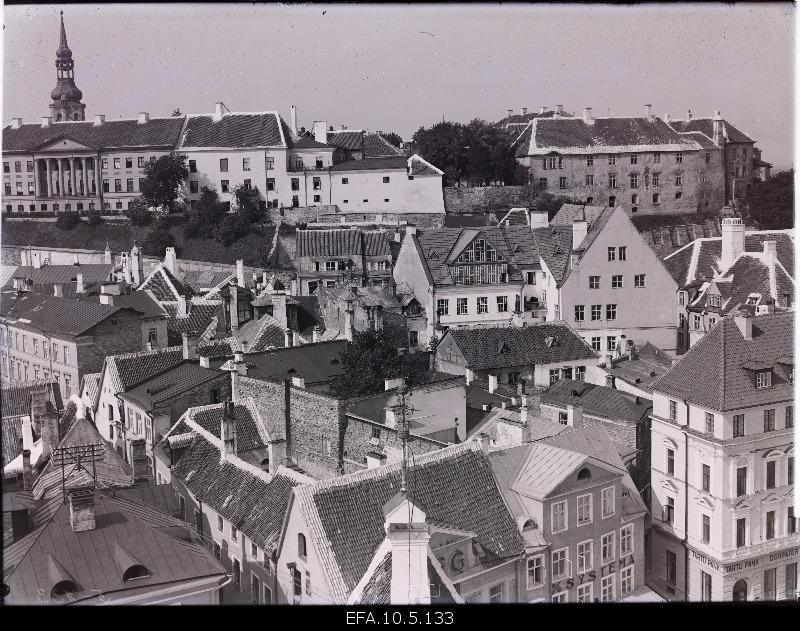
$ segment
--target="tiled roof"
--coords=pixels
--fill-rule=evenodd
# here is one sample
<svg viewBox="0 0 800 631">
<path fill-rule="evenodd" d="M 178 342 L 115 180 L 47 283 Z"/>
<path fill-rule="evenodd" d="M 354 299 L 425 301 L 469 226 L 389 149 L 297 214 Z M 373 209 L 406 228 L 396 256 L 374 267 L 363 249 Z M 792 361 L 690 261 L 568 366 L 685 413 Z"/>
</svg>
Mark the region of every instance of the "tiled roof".
<svg viewBox="0 0 800 631">
<path fill-rule="evenodd" d="M 2 387 L 2 418 L 30 415 L 31 395 L 35 392 L 47 392 L 49 400 L 53 402 L 56 410 L 63 410 L 63 403 L 57 381 L 52 378 L 32 381 L 11 383 Z"/>
<path fill-rule="evenodd" d="M 381 135 L 379 133 L 366 131 L 363 137 L 363 149 L 365 158 L 404 155 L 401 149 L 393 145 Z"/>
<path fill-rule="evenodd" d="M 397 463 L 296 488 L 295 492 L 301 510 L 310 526 L 310 534 L 329 579 L 334 598 L 343 601 L 365 573 L 378 546 L 385 538 L 383 507 L 400 489 L 400 464 Z M 425 510 L 428 520 L 447 524 L 474 533 L 489 559 L 507 558 L 519 555 L 523 549 L 523 543 L 514 521 L 506 508 L 490 467 L 488 459 L 475 443 L 446 448 L 416 457 L 409 468 L 410 492 L 413 502 Z"/>
<path fill-rule="evenodd" d="M 330 171 L 352 171 L 375 170 L 382 170 L 401 169 L 405 171 L 408 165 L 408 159 L 401 155 L 400 156 L 363 158 L 359 160 L 352 160 L 335 164 L 330 167 Z"/>
<path fill-rule="evenodd" d="M 586 359 L 592 360 L 598 356 L 585 341 L 564 323 L 535 323 L 522 328 L 517 327 L 469 329 L 451 329 L 445 334 L 450 336 L 466 359 L 467 366 L 475 370 L 484 370 L 532 364 L 541 365 Z"/>
<path fill-rule="evenodd" d="M 223 270 L 218 271 L 214 270 L 202 269 L 204 270 L 186 270 L 181 272 L 184 288 L 190 288 L 198 294 L 202 294 L 207 291 L 215 288 L 226 283 L 229 279 L 237 277 L 234 272 Z"/>
<path fill-rule="evenodd" d="M 234 404 L 234 414 L 237 437 L 237 453 L 265 447 L 266 445 L 259 432 L 257 423 L 247 405 Z M 217 404 L 198 407 L 189 409 L 189 418 L 194 422 L 217 438 L 220 438 L 222 420 L 224 408 L 224 404 Z"/>
<path fill-rule="evenodd" d="M 632 360 L 624 357 L 615 361 L 612 368 L 606 367 L 605 371 L 617 378 L 644 391 L 652 391 L 652 385 L 655 380 L 666 372 L 671 366 L 671 358 L 665 353 L 648 342 L 638 350 L 638 356 Z"/>
<path fill-rule="evenodd" d="M 16 292 L 4 292 L 1 299 L 3 303 L 2 312 L 7 317 L 15 320 L 14 326 L 64 337 L 78 337 L 115 314 L 129 308 L 102 304 L 88 301 L 59 298 L 26 292 L 17 297 Z"/>
<path fill-rule="evenodd" d="M 388 236 L 383 232 L 367 232 L 359 230 L 351 230 L 334 229 L 332 230 L 300 230 L 296 231 L 297 256 L 387 256 L 391 255 Z"/>
<path fill-rule="evenodd" d="M 162 265 L 158 265 L 145 280 L 139 288 L 140 291 L 150 291 L 157 301 L 177 301 L 181 295 L 189 299 L 198 295 L 191 286 L 182 282 L 174 275 Z"/>
<path fill-rule="evenodd" d="M 193 116 L 188 118 L 181 147 L 286 147 L 287 138 L 282 135 L 282 121 L 277 113 L 272 112 L 250 114 L 227 113 L 216 123 L 211 115 Z"/>
<path fill-rule="evenodd" d="M 364 130 L 339 130 L 337 131 L 329 131 L 327 134 L 327 141 L 329 145 L 342 149 L 352 151 L 362 151 L 364 144 Z"/>
<path fill-rule="evenodd" d="M 73 581 L 78 589 L 69 600 L 98 603 L 97 598 L 102 595 L 107 603 L 135 592 L 215 576 L 222 582 L 226 575 L 225 570 L 213 557 L 212 553 L 192 534 L 187 524 L 159 507 L 169 507 L 170 512 L 177 509 L 174 492 L 168 484 L 131 491 L 99 491 L 95 500 L 96 529 L 75 533 L 71 526 L 69 505 L 62 501 L 60 506 L 41 527 L 14 544 L 10 551 L 13 561 L 4 563 L 4 583 L 11 589 L 4 597 L 5 604 L 42 604 L 42 592 L 48 599 L 60 573 Z M 129 583 L 123 580 L 123 569 L 117 561 L 122 555 L 142 565 L 149 571 L 149 576 Z M 145 503 L 148 498 L 157 507 Z"/>
<path fill-rule="evenodd" d="M 379 605 L 391 605 L 392 554 L 390 550 L 376 567 L 363 589 L 357 604 L 362 606 L 370 604 Z M 439 573 L 428 558 L 427 563 L 427 573 L 430 584 L 431 598 L 431 605 L 455 604 L 455 600 Z"/>
<path fill-rule="evenodd" d="M 138 404 L 146 411 L 150 411 L 169 403 L 179 395 L 214 379 L 223 374 L 218 371 L 203 367 L 191 361 L 184 361 L 142 382 L 120 395 Z"/>
<path fill-rule="evenodd" d="M 778 364 L 778 359 L 793 347 L 793 313 L 784 313 L 758 316 L 752 319 L 752 340 L 745 340 L 733 317 L 724 318 L 675 363 L 670 370 L 653 384 L 653 390 L 669 396 L 686 400 L 699 406 L 722 412 L 747 407 L 754 407 L 784 400 L 789 401 L 793 396 L 793 388 L 790 382 L 787 367 Z M 760 362 L 774 366 L 771 388 L 757 389 L 754 372 L 745 368 L 748 362 Z"/>
<path fill-rule="evenodd" d="M 213 319 L 221 314 L 222 310 L 222 302 L 216 302 L 206 303 L 204 302 L 186 303 L 189 311 L 188 316 L 182 317 L 178 315 L 178 305 L 175 303 L 162 305 L 168 316 L 167 325 L 168 331 L 178 336 L 184 333 L 192 333 L 203 334 L 213 323 Z"/>
<path fill-rule="evenodd" d="M 701 146 L 690 137 L 677 132 L 659 118 L 655 116 L 651 122 L 644 118 L 597 118 L 589 125 L 581 118 L 542 118 L 534 120 L 531 124 L 532 129 L 531 138 L 526 155 L 545 155 L 551 151 L 562 151 L 572 153 L 604 152 L 610 149 L 631 151 L 650 149 L 667 151 L 698 150 Z"/>
<path fill-rule="evenodd" d="M 637 424 L 645 418 L 653 403 L 648 399 L 641 398 L 614 388 L 592 384 L 583 381 L 571 380 L 559 380 L 541 394 L 542 403 L 551 403 L 559 406 L 574 405 L 581 405 L 585 413 L 596 415 L 615 420 L 626 421 L 630 423 Z"/>
<path fill-rule="evenodd" d="M 86 392 L 89 400 L 93 402 L 98 393 L 99 386 L 100 372 L 96 373 L 86 374 L 83 376 L 80 393 Z"/>
<path fill-rule="evenodd" d="M 170 367 L 179 363 L 183 360 L 182 347 L 170 347 L 148 351 L 142 351 L 106 357 L 104 370 L 107 374 L 113 388 L 117 392 L 121 392 L 142 381 Z"/>
<path fill-rule="evenodd" d="M 335 147 L 331 145 L 318 142 L 313 138 L 309 136 L 307 136 L 300 139 L 293 143 L 293 149 L 335 149 Z"/>
<path fill-rule="evenodd" d="M 261 318 L 251 320 L 244 324 L 235 334 L 235 336 L 240 345 L 246 343 L 247 352 L 260 352 L 266 350 L 271 347 L 276 348 L 285 346 L 285 326 L 280 324 L 275 318 L 265 313 Z"/>
<path fill-rule="evenodd" d="M 556 113 L 556 110 L 548 110 L 543 113 L 538 111 L 525 114 L 514 114 L 507 116 L 495 123 L 495 125 L 501 127 L 509 125 L 526 125 L 535 118 L 553 118 Z M 572 116 L 572 114 L 564 114 L 561 116 Z"/>
<path fill-rule="evenodd" d="M 209 340 L 209 341 L 198 345 L 198 354 L 203 357 L 215 358 L 232 356 L 236 352 L 242 349 L 239 340 L 235 337 L 228 337 L 226 338 Z"/>
<path fill-rule="evenodd" d="M 681 132 L 700 132 L 710 139 L 713 138 L 713 118 L 693 118 L 688 120 L 670 120 L 670 126 L 674 129 Z M 730 142 L 754 143 L 756 141 L 740 131 L 725 119 L 723 119 L 723 136 Z"/>
<path fill-rule="evenodd" d="M 605 208 L 600 206 L 566 203 L 564 203 L 554 217 L 549 221 L 550 225 L 566 226 L 571 227 L 575 220 L 584 220 L 590 223 L 594 223 Z"/>
<path fill-rule="evenodd" d="M 184 117 L 153 118 L 147 123 L 140 124 L 137 120 L 106 121 L 98 127 L 91 122 L 54 122 L 45 128 L 38 124 L 26 124 L 15 130 L 9 126 L 3 128 L 3 151 L 32 151 L 60 140 L 70 140 L 94 149 L 122 147 L 129 148 L 150 147 L 168 148 L 176 147 L 184 121 Z"/>
<path fill-rule="evenodd" d="M 248 376 L 259 378 L 287 379 L 293 376 L 303 377 L 307 385 L 312 384 L 329 382 L 343 373 L 343 367 L 341 361 L 341 354 L 345 350 L 347 342 L 342 339 L 312 344 L 274 349 L 256 353 L 247 353 L 245 357 L 248 367 Z"/>
<path fill-rule="evenodd" d="M 79 273 L 83 275 L 84 286 L 91 284 L 98 283 L 108 280 L 115 267 L 111 264 L 81 264 L 79 265 L 46 265 L 38 268 L 30 266 L 18 266 L 8 281 L 7 286 L 12 284 L 13 278 L 20 277 L 26 280 L 30 279 L 34 285 L 66 284 L 71 282 L 75 282 Z"/>
</svg>

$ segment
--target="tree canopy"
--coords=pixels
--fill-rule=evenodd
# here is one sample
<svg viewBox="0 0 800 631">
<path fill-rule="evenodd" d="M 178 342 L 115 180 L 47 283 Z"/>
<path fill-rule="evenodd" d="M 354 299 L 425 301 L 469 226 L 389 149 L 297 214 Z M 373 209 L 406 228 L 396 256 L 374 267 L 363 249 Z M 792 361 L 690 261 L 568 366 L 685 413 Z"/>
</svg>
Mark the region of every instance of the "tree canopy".
<svg viewBox="0 0 800 631">
<path fill-rule="evenodd" d="M 391 144 L 394 146 L 399 148 L 402 144 L 403 140 L 401 136 L 394 132 L 381 132 L 381 136 Z"/>
<path fill-rule="evenodd" d="M 793 227 L 794 174 L 792 170 L 777 173 L 766 181 L 754 183 L 750 188 L 747 200 L 744 205 L 744 213 L 748 221 L 763 229 L 787 229 Z"/>
<path fill-rule="evenodd" d="M 189 216 L 186 231 L 187 236 L 191 237 L 208 238 L 214 238 L 216 227 L 221 224 L 226 215 L 226 207 L 220 200 L 216 191 L 207 187 L 201 187 L 201 191 L 200 199 L 196 201 L 194 209 L 189 211 Z"/>
<path fill-rule="evenodd" d="M 144 171 L 145 176 L 141 185 L 141 195 L 150 207 L 161 208 L 167 208 L 170 212 L 174 212 L 178 189 L 181 184 L 186 180 L 189 174 L 188 159 L 186 155 L 172 152 L 145 164 Z"/>
<path fill-rule="evenodd" d="M 500 183 L 507 185 L 527 183 L 527 171 L 516 160 L 512 146 L 514 135 L 485 121 L 476 118 L 466 125 L 461 123 L 445 121 L 435 124 L 429 128 L 420 128 L 413 136 L 414 149 L 424 158 L 445 172 L 445 185 L 465 184 L 473 186 L 482 186 Z"/>
</svg>

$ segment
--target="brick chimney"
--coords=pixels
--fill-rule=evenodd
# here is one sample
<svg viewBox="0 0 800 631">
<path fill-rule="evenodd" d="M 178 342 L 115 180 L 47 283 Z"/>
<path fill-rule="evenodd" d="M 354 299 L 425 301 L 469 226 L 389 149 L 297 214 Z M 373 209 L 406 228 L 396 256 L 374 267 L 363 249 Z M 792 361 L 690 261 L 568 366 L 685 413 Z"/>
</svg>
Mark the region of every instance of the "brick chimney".
<svg viewBox="0 0 800 631">
<path fill-rule="evenodd" d="M 221 452 L 221 458 L 224 462 L 229 456 L 235 456 L 237 453 L 237 431 L 235 417 L 235 410 L 233 401 L 228 400 L 223 403 L 223 414 L 221 422 L 221 440 L 223 444 L 223 448 Z"/>
<path fill-rule="evenodd" d="M 298 137 L 297 118 L 297 110 L 295 105 L 292 105 L 290 112 L 290 121 L 292 136 L 295 141 Z"/>
<path fill-rule="evenodd" d="M 407 494 L 398 493 L 383 506 L 385 520 L 384 525 L 387 537 L 391 547 L 391 587 L 390 602 L 397 605 L 410 604 L 430 604 L 430 582 L 428 574 L 428 551 L 430 536 L 425 513 Z"/>
<path fill-rule="evenodd" d="M 148 112 L 140 112 L 138 115 L 138 124 L 145 124 L 149 122 L 150 120 L 150 116 Z"/>
<path fill-rule="evenodd" d="M 723 120 L 721 114 L 718 109 L 714 114 L 712 121 L 712 140 L 717 146 L 721 146 L 723 139 Z"/>
<path fill-rule="evenodd" d="M 63 285 L 57 283 L 53 285 L 54 291 L 54 297 L 63 298 Z"/>
<path fill-rule="evenodd" d="M 95 114 L 94 119 L 93 126 L 102 126 L 105 122 L 105 115 L 103 114 Z"/>
<path fill-rule="evenodd" d="M 353 341 L 354 333 L 354 314 L 353 299 L 347 299 L 344 320 L 344 334 L 346 339 L 351 342 Z"/>
<path fill-rule="evenodd" d="M 14 129 L 18 129 L 22 126 L 23 122 L 23 118 L 12 118 L 11 121 L 11 128 Z"/>
<path fill-rule="evenodd" d="M 523 116 L 527 115 L 528 109 L 527 107 L 522 107 L 521 110 L 521 112 Z"/>
<path fill-rule="evenodd" d="M 42 458 L 47 457 L 51 454 L 53 449 L 57 447 L 60 441 L 58 418 L 58 413 L 50 399 L 38 402 L 32 405 L 33 422 L 39 428 L 42 444 Z"/>
<path fill-rule="evenodd" d="M 494 393 L 498 387 L 499 376 L 496 374 L 488 374 L 488 389 L 490 393 Z"/>
<path fill-rule="evenodd" d="M 470 385 L 473 380 L 474 380 L 475 376 L 474 372 L 471 368 L 467 367 L 465 367 L 465 379 L 466 385 Z"/>
<path fill-rule="evenodd" d="M 83 273 L 78 273 L 76 279 L 76 293 L 84 293 L 85 291 Z"/>
<path fill-rule="evenodd" d="M 583 406 L 579 404 L 571 404 L 567 406 L 567 426 L 579 428 L 583 426 Z"/>
<path fill-rule="evenodd" d="M 287 327 L 284 331 L 284 343 L 285 347 L 292 347 L 294 339 L 292 334 L 292 330 Z"/>
<path fill-rule="evenodd" d="M 615 388 L 615 376 L 609 373 L 607 373 L 605 378 L 606 382 L 606 387 L 613 388 Z M 607 367 L 611 367 L 610 362 Z"/>
<path fill-rule="evenodd" d="M 131 460 L 133 467 L 133 476 L 134 482 L 144 482 L 148 481 L 150 477 L 149 464 L 146 449 L 146 441 L 141 438 L 131 441 Z"/>
<path fill-rule="evenodd" d="M 30 449 L 23 449 L 22 454 L 23 478 L 23 488 L 26 492 L 32 490 L 33 482 L 33 473 L 31 461 L 31 453 Z"/>
<path fill-rule="evenodd" d="M 196 360 L 198 356 L 199 337 L 194 332 L 182 333 L 183 358 L 186 360 Z"/>
<path fill-rule="evenodd" d="M 236 268 L 237 286 L 242 288 L 246 287 L 245 283 L 244 264 L 243 258 L 236 261 Z"/>
<path fill-rule="evenodd" d="M 82 532 L 96 529 L 96 516 L 95 512 L 96 492 L 93 484 L 70 489 L 69 494 L 70 522 L 73 532 Z"/>
<path fill-rule="evenodd" d="M 650 104 L 646 104 L 644 105 L 645 111 L 645 117 L 648 122 L 652 122 L 654 121 L 654 117 L 652 113 L 652 105 Z"/>
<path fill-rule="evenodd" d="M 578 249 L 588 233 L 588 222 L 583 219 L 577 219 L 573 221 L 572 230 L 572 245 L 571 249 L 574 250 Z"/>
<path fill-rule="evenodd" d="M 316 324 L 313 329 L 312 336 L 312 342 L 317 344 L 320 340 L 321 332 L 321 328 L 319 324 Z"/>
<path fill-rule="evenodd" d="M 268 441 L 268 456 L 269 462 L 268 469 L 268 473 L 275 474 L 279 466 L 285 462 L 287 457 L 287 444 L 285 439 L 276 439 Z"/>
<path fill-rule="evenodd" d="M 547 110 L 547 106 L 540 106 L 539 110 L 539 114 L 543 115 L 545 114 Z"/>
<path fill-rule="evenodd" d="M 42 117 L 41 127 L 44 128 L 48 128 L 52 122 L 52 118 L 50 117 L 44 116 L 46 117 Z"/>
<path fill-rule="evenodd" d="M 739 310 L 734 315 L 734 322 L 741 333 L 744 339 L 749 341 L 753 339 L 753 318 L 749 313 Z"/>
<path fill-rule="evenodd" d="M 741 253 L 745 251 L 745 228 L 741 218 L 731 217 L 726 217 L 722 219 L 721 236 L 722 245 L 721 262 L 722 271 L 725 271 L 734 263 Z"/>
<path fill-rule="evenodd" d="M 165 269 L 167 269 L 171 274 L 176 275 L 177 273 L 177 258 L 176 251 L 174 247 L 167 247 L 165 250 L 165 255 L 163 263 Z"/>
<path fill-rule="evenodd" d="M 589 124 L 593 124 L 594 120 L 592 116 L 592 108 L 590 107 L 585 107 L 583 111 L 583 119 L 584 123 Z"/>
<path fill-rule="evenodd" d="M 217 102 L 215 105 L 215 109 L 214 113 L 212 117 L 214 122 L 220 122 L 224 115 L 224 111 L 225 105 L 221 102 Z"/>
</svg>

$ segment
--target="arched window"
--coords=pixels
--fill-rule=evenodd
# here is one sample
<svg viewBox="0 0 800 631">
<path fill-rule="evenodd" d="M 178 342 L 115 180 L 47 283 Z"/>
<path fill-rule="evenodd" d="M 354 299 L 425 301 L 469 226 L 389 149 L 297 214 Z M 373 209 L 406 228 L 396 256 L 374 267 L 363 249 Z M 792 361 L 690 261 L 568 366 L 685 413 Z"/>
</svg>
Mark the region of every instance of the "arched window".
<svg viewBox="0 0 800 631">
<path fill-rule="evenodd" d="M 740 579 L 734 584 L 732 592 L 733 601 L 746 601 L 748 596 L 748 587 L 747 583 L 745 579 Z"/>
<path fill-rule="evenodd" d="M 267 457 L 261 460 L 261 467 L 263 470 L 268 471 L 269 469 L 269 464 L 270 462 L 269 457 Z"/>
<path fill-rule="evenodd" d="M 298 556 L 305 559 L 307 555 L 306 539 L 303 533 L 298 533 Z"/>
<path fill-rule="evenodd" d="M 587 468 L 582 468 L 578 473 L 577 479 L 580 480 L 590 480 L 591 478 L 591 471 Z"/>
</svg>

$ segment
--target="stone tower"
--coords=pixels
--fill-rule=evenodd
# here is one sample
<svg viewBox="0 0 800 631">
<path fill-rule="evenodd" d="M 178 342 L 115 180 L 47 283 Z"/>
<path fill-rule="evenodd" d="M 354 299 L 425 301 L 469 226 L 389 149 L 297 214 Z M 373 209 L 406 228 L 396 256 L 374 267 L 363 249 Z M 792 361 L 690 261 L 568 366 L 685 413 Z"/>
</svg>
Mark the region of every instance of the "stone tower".
<svg viewBox="0 0 800 631">
<path fill-rule="evenodd" d="M 68 46 L 63 17 L 63 11 L 61 11 L 60 38 L 60 44 L 56 54 L 57 84 L 51 93 L 52 102 L 49 107 L 53 122 L 70 120 L 85 121 L 85 105 L 81 103 L 82 93 L 74 83 L 74 62 L 72 58 L 72 52 Z"/>
</svg>

